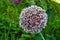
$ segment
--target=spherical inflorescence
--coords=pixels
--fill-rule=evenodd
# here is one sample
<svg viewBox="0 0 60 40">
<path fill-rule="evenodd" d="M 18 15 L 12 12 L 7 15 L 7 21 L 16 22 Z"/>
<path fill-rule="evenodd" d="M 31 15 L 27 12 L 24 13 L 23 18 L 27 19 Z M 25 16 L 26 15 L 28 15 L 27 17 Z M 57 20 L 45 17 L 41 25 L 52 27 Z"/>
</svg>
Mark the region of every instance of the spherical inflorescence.
<svg viewBox="0 0 60 40">
<path fill-rule="evenodd" d="M 48 17 L 45 10 L 42 9 L 42 8 L 35 5 L 31 5 L 33 6 L 23 9 L 22 11 L 19 18 L 20 19 L 19 23 L 20 27 L 22 27 L 23 28 L 25 32 L 30 33 L 38 33 L 44 28 L 45 28 L 47 21 Z"/>
</svg>

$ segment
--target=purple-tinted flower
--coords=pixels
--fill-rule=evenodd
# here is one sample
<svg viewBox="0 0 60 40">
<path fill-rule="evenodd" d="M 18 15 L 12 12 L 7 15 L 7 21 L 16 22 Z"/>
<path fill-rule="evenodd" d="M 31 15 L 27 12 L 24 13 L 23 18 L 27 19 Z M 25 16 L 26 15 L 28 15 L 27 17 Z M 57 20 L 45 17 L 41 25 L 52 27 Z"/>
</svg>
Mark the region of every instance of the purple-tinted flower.
<svg viewBox="0 0 60 40">
<path fill-rule="evenodd" d="M 15 5 L 16 4 L 19 4 L 22 0 L 14 0 Z"/>
<path fill-rule="evenodd" d="M 45 10 L 42 9 L 42 8 L 35 5 L 31 5 L 33 6 L 23 9 L 20 15 L 20 19 L 19 17 L 20 21 L 19 23 L 20 27 L 22 27 L 23 28 L 25 32 L 34 33 L 38 33 L 42 30 L 41 29 L 45 28 L 47 21 L 48 17 L 45 11 Z M 22 23 L 23 23 L 23 24 L 22 25 Z"/>
</svg>

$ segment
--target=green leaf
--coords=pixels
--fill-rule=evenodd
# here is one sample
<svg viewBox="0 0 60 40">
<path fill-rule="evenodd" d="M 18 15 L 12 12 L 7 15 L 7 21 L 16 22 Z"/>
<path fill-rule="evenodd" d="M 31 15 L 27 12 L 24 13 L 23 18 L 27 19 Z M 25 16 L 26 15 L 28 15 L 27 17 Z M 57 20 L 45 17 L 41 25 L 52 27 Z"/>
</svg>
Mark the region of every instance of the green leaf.
<svg viewBox="0 0 60 40">
<path fill-rule="evenodd" d="M 30 38 L 32 36 L 27 34 L 22 34 L 21 38 L 22 37 L 26 37 Z"/>
<path fill-rule="evenodd" d="M 19 40 L 26 40 L 26 39 L 22 37 L 23 38 L 19 38 Z"/>
</svg>

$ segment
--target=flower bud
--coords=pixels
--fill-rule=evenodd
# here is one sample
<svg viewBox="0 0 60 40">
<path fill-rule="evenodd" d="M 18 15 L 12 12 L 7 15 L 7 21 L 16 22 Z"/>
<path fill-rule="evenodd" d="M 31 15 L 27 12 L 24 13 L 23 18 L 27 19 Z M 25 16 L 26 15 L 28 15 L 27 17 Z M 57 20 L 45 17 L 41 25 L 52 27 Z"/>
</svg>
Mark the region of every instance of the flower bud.
<svg viewBox="0 0 60 40">
<path fill-rule="evenodd" d="M 15 5 L 16 4 L 19 4 L 22 0 L 14 0 Z"/>
</svg>

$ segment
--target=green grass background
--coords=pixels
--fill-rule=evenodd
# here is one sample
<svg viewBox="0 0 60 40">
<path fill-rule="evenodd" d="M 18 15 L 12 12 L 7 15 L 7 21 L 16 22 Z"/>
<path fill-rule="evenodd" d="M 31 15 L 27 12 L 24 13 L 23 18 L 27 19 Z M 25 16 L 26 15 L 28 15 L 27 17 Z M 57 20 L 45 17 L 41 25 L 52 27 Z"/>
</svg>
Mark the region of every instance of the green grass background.
<svg viewBox="0 0 60 40">
<path fill-rule="evenodd" d="M 31 4 L 30 0 L 21 0 L 23 1 L 19 3 L 21 4 L 15 4 L 14 5 L 13 0 L 0 0 L 0 40 L 42 40 L 42 37 L 41 39 L 40 34 L 33 34 L 25 33 L 22 28 L 19 27 L 19 16 L 23 8 L 30 6 Z M 48 22 L 46 27 L 42 32 L 43 35 L 46 40 L 60 40 L 60 4 L 57 3 L 53 1 L 49 0 L 35 0 L 35 3 L 36 5 L 41 7 L 46 10 L 46 11 L 48 15 Z"/>
</svg>

